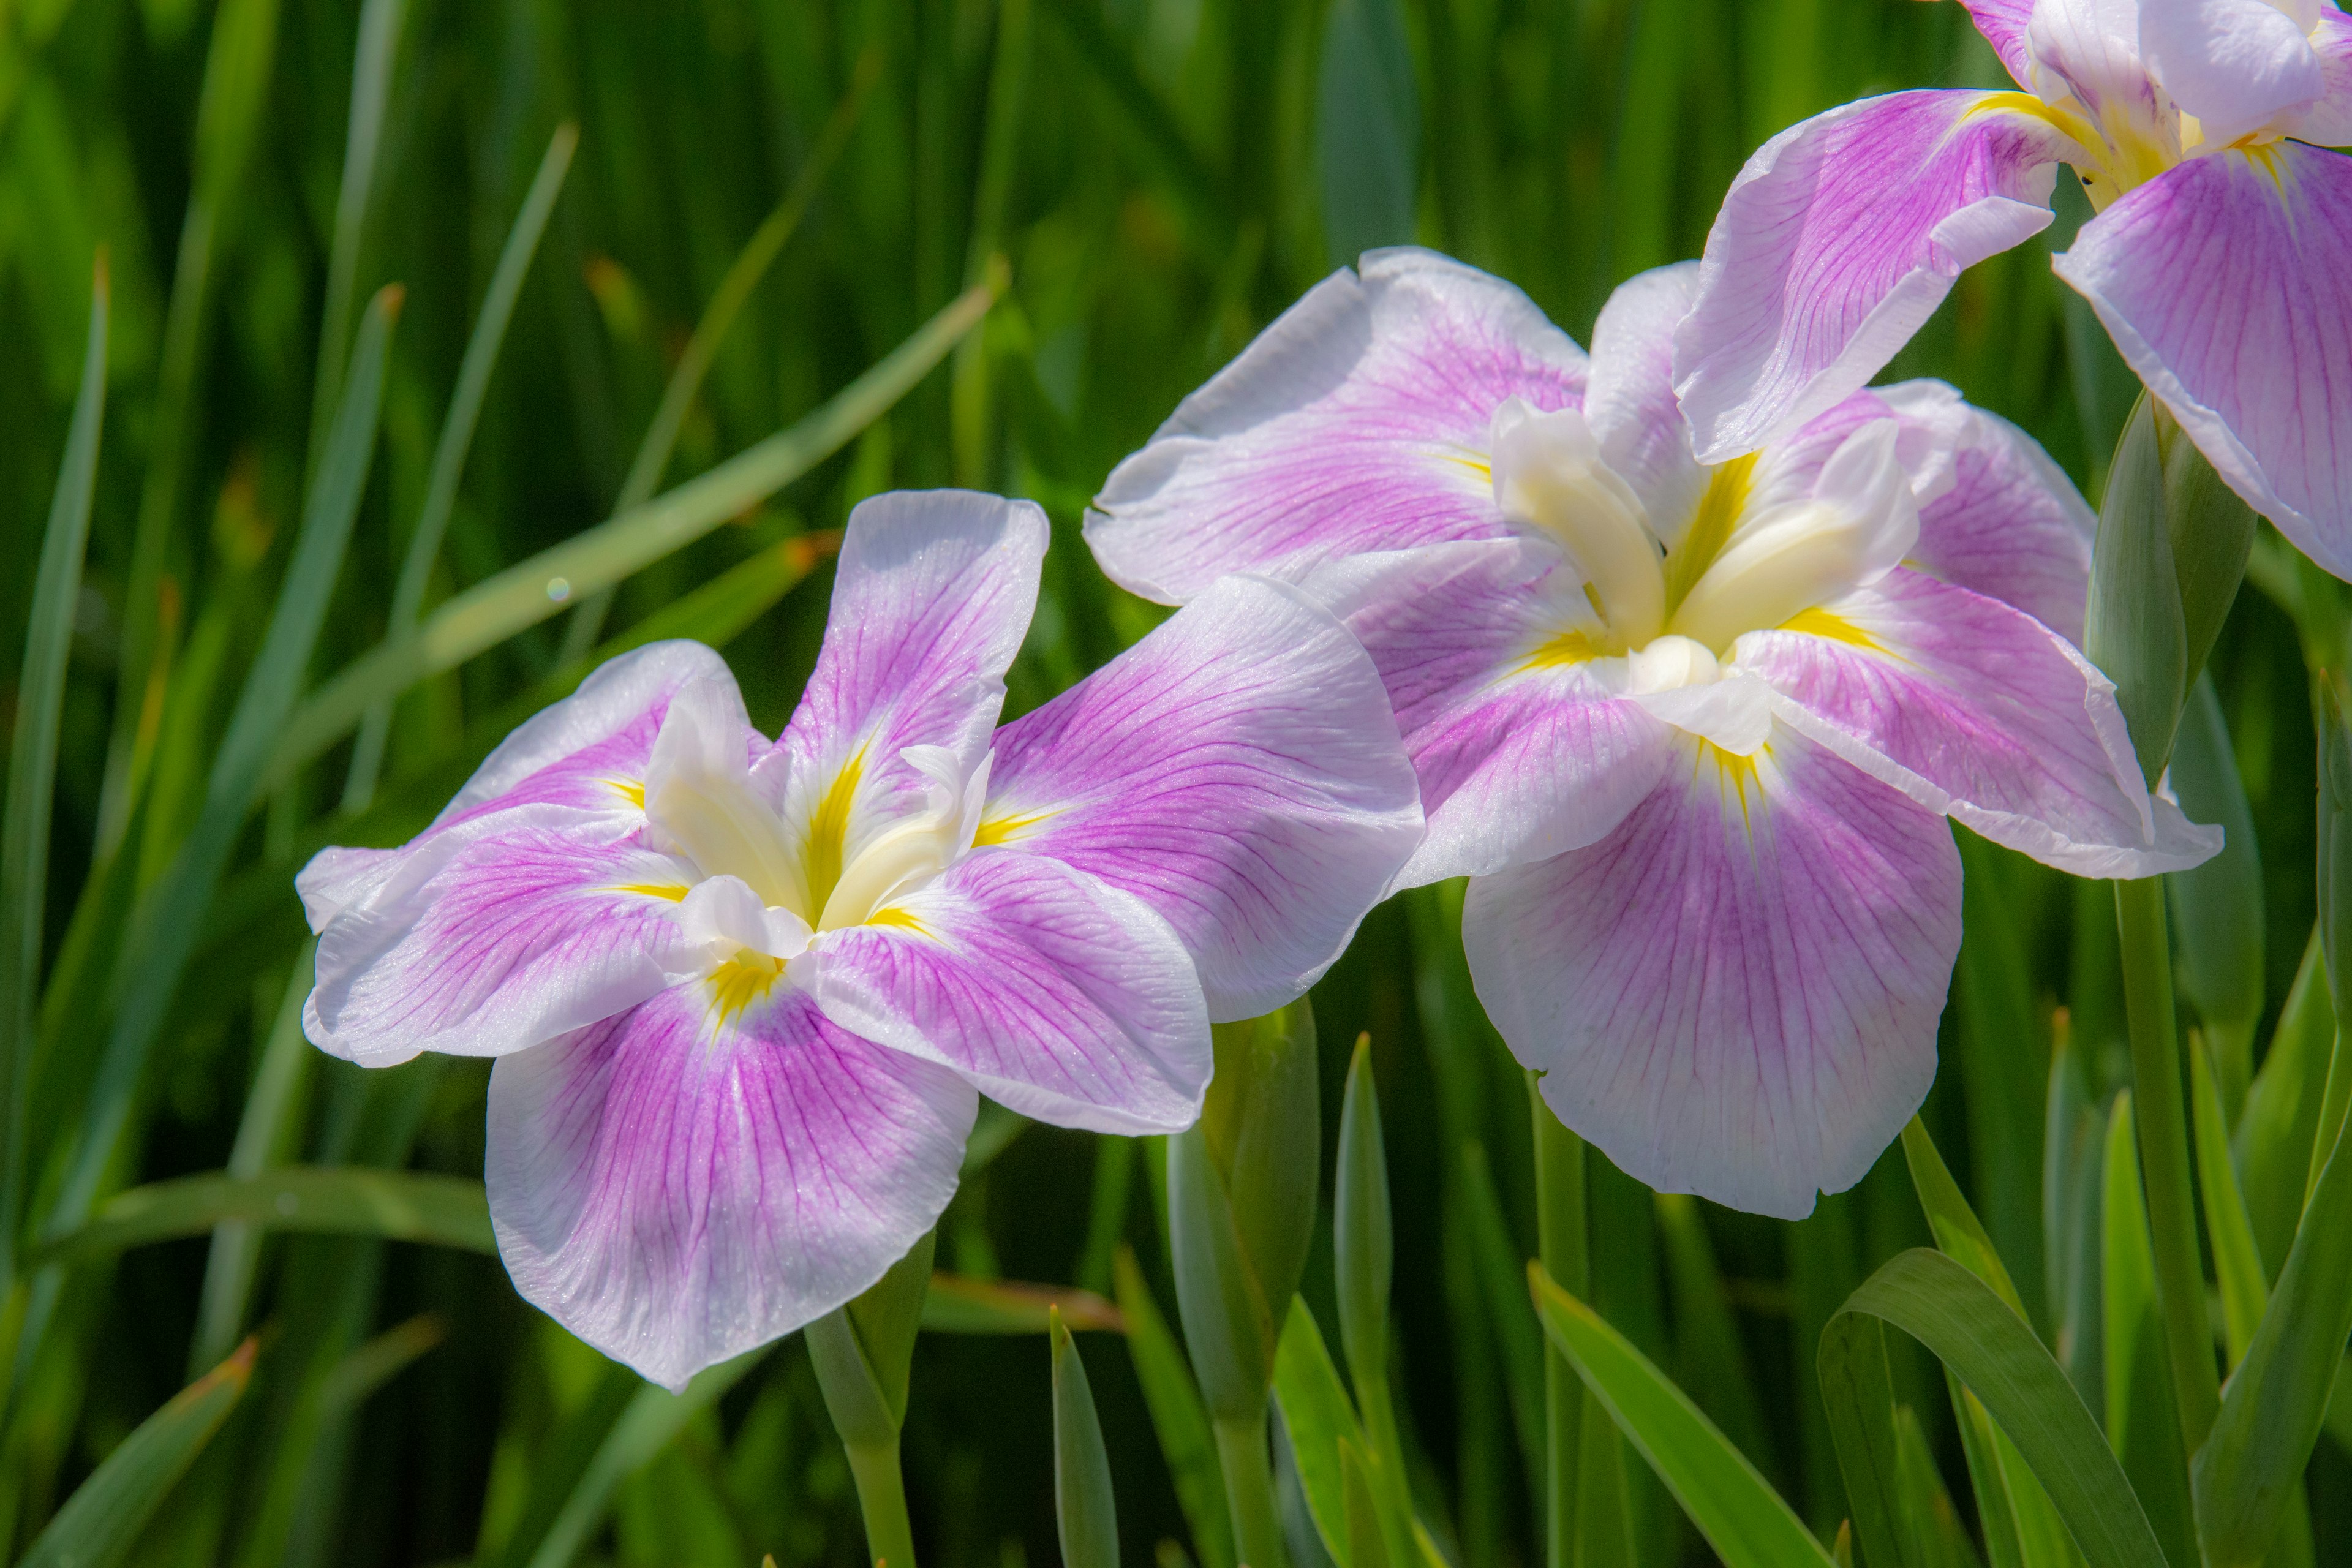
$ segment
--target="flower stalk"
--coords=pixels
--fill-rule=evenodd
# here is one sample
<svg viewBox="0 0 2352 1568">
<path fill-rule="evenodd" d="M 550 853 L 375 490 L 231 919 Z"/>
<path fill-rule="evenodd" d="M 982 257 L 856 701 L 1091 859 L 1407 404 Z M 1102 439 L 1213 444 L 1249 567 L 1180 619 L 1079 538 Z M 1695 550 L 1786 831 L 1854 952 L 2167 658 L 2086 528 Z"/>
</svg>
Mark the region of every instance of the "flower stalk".
<svg viewBox="0 0 2352 1568">
<path fill-rule="evenodd" d="M 911 1359 L 931 1270 L 936 1234 L 928 1232 L 876 1285 L 847 1305 L 809 1324 L 805 1337 L 822 1394 L 846 1452 L 867 1537 L 868 1561 L 878 1568 L 914 1568 L 916 1558 L 900 1463 L 900 1434 L 907 1408 Z"/>
<path fill-rule="evenodd" d="M 1526 1074 L 1531 1110 L 1539 1254 L 1544 1271 L 1566 1291 L 1582 1300 L 1590 1297 L 1590 1263 L 1585 1187 L 1585 1148 L 1583 1141 L 1562 1123 L 1543 1099 L 1537 1072 Z M 1572 1568 L 1583 1399 L 1581 1384 L 1572 1365 L 1556 1345 L 1547 1342 L 1545 1356 L 1546 1464 L 1546 1568 Z"/>
</svg>

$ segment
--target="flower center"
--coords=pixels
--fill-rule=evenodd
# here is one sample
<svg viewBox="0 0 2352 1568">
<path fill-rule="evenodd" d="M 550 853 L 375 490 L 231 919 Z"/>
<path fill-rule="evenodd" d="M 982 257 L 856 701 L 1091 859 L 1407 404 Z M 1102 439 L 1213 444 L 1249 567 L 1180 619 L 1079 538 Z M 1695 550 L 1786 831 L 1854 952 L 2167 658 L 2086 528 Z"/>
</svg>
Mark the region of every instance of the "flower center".
<svg viewBox="0 0 2352 1568">
<path fill-rule="evenodd" d="M 1758 453 L 1716 467 L 1688 516 L 1654 520 L 1624 478 L 1610 468 L 1582 415 L 1571 409 L 1538 414 L 1514 397 L 1494 416 L 1490 450 L 1495 499 L 1507 520 L 1558 542 L 1583 578 L 1586 598 L 1604 634 L 1584 639 L 1598 654 L 1642 653 L 1664 638 L 1676 646 L 1639 677 L 1645 682 L 1704 683 L 1741 634 L 1781 626 L 1805 611 L 1885 575 L 1916 542 L 1916 504 L 1896 453 L 1898 428 L 1893 420 L 1874 420 L 1851 435 L 1831 456 L 1805 497 L 1782 501 L 1757 495 Z"/>
<path fill-rule="evenodd" d="M 798 829 L 754 785 L 740 738 L 731 739 L 680 701 L 667 715 L 646 777 L 645 810 L 656 844 L 689 860 L 700 878 L 688 898 L 689 921 L 705 906 L 726 916 L 709 934 L 749 952 L 789 959 L 813 933 L 864 923 L 895 899 L 933 879 L 972 846 L 992 758 L 987 757 L 965 778 L 953 752 L 937 746 L 908 746 L 899 757 L 926 778 L 920 805 L 857 822 L 863 752 L 845 764 Z M 721 907 L 703 889 L 721 879 L 744 890 Z"/>
</svg>

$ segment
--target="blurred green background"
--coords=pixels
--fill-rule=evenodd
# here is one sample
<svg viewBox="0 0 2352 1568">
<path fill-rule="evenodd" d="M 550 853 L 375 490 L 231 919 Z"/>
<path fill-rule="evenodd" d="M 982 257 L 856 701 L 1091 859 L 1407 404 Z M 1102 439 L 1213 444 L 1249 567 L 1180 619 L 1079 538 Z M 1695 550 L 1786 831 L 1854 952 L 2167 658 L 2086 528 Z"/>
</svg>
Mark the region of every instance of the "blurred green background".
<svg viewBox="0 0 2352 1568">
<path fill-rule="evenodd" d="M 5 0 L 0 44 L 0 734 L 15 724 L 39 553 L 83 361 L 98 251 L 112 280 L 104 424 L 83 582 L 73 597 L 37 996 L 26 995 L 18 1260 L 0 1338 L 14 1363 L 0 1447 L 0 1549 L 22 1551 L 98 1460 L 250 1327 L 262 1334 L 250 1389 L 131 1549 L 138 1563 L 856 1563 L 863 1545 L 847 1472 L 796 1339 L 687 1405 L 667 1403 L 518 1300 L 494 1257 L 404 1241 L 240 1231 L 55 1255 L 33 1250 L 74 1203 L 194 1173 L 304 1163 L 479 1174 L 487 1063 L 428 1061 L 367 1074 L 302 1047 L 286 1011 L 308 980 L 293 870 L 324 843 L 396 844 L 422 825 L 507 727 L 632 635 L 721 639 L 759 724 L 789 715 L 824 623 L 824 533 L 876 490 L 958 483 L 1035 497 L 1055 521 L 1043 605 L 1013 679 L 1012 712 L 1035 705 L 1149 629 L 1161 613 L 1108 586 L 1077 537 L 1087 498 L 1185 395 L 1315 280 L 1371 245 L 1422 242 L 1509 278 L 1580 341 L 1616 281 L 1698 251 L 1723 188 L 1759 141 L 1799 117 L 1869 91 L 2001 79 L 1958 5 L 1911 0 Z M 1468 990 L 1456 887 L 1386 905 L 1317 993 L 1329 1133 L 1351 1038 L 1370 1031 L 1397 1196 L 1401 1384 L 1417 1494 L 1459 1563 L 1537 1562 L 1538 1337 L 1519 1271 L 1533 1236 L 1525 1087 Z M 2078 1380 L 2102 1364 L 2081 1338 L 2082 1220 L 2062 1175 L 2081 1128 L 2044 1118 L 2054 1027 L 2063 1019 L 2088 1117 L 2122 1079 L 2121 1019 L 2108 896 L 1963 837 L 1969 927 L 1927 1121 Z M 1811 1371 L 1821 1324 L 1874 1264 L 1928 1236 L 1896 1154 L 1794 1226 L 1594 1178 L 1597 1304 L 1696 1395 L 1819 1529 L 1845 1513 Z M 937 1332 L 919 1349 L 907 1456 L 919 1545 L 938 1568 L 1055 1558 L 1045 1337 Z M 1172 1316 L 1156 1148 L 990 1120 L 940 1238 L 943 1269 L 1117 1293 L 1118 1247 Z M 1939 375 L 2032 430 L 2087 489 L 2127 409 L 2128 377 L 2046 267 L 2081 213 L 1971 273 L 1890 374 Z M 2255 592 L 2242 597 L 2213 671 L 2263 861 L 2258 1043 L 2285 1003 L 2312 921 L 2312 732 L 2294 620 Z M 1011 282 L 980 327 L 896 402 L 854 395 L 820 460 L 700 510 L 682 548 L 633 542 L 614 596 L 497 574 L 803 420 L 996 267 Z M 1231 1545 L 1195 1530 L 1120 1336 L 1080 1338 L 1108 1436 L 1128 1561 L 1231 1568 Z M 423 612 L 486 605 L 477 642 L 364 689 L 397 696 L 376 758 L 346 718 L 288 752 L 289 708 Z M 345 555 L 308 588 L 294 569 L 305 501 L 336 490 L 333 412 L 375 372 L 360 327 L 376 289 L 398 282 L 374 449 Z M 2352 1465 L 2325 1440 L 2311 1480 L 2321 1562 L 2352 1559 Z M 1708 1559 L 1645 1473 L 1634 1476 L 1645 1568 Z M 1955 1482 L 1958 1450 L 1940 1380 L 1905 1345 L 1897 1384 Z M 487 389 L 469 446 L 444 433 L 474 342 Z M 503 251 L 523 268 L 504 337 L 476 332 Z M 265 648 L 265 630 L 305 593 L 322 629 Z M 1328 1225 L 1305 1294 L 1330 1324 Z"/>
</svg>

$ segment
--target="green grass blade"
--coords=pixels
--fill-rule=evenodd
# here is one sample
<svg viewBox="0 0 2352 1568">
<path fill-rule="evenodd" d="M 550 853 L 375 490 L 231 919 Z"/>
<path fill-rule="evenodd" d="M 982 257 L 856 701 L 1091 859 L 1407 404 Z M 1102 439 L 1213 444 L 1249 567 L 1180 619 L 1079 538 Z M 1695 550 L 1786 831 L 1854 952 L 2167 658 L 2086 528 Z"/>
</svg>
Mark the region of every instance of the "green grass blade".
<svg viewBox="0 0 2352 1568">
<path fill-rule="evenodd" d="M 1570 1361 L 1587 1389 L 1601 1402 L 1618 1428 L 1648 1462 L 1727 1568 L 1827 1568 L 1832 1559 L 1757 1470 L 1686 1396 L 1618 1331 L 1531 1264 L 1528 1273 L 1538 1312 L 1552 1345 Z"/>
<path fill-rule="evenodd" d="M 106 255 L 101 250 L 93 268 L 91 307 L 81 380 L 36 571 L 21 679 L 18 682 L 0 839 L 0 1295 L 14 1284 L 16 1243 L 22 1205 L 23 1096 L 35 1026 L 34 1002 L 40 974 L 49 835 L 74 607 L 81 581 L 103 421 L 110 289 Z"/>
<path fill-rule="evenodd" d="M 2147 1568 L 2165 1560 L 2162 1550 L 2137 1497 L 2087 1409 L 2023 1319 L 1981 1279 L 1942 1253 L 1915 1247 L 1889 1261 L 1848 1299 L 1844 1312 L 1869 1314 L 1902 1329 L 1925 1346 L 1975 1393 L 2042 1482 L 2092 1568 Z"/>
<path fill-rule="evenodd" d="M 2110 1114 L 2102 1186 L 2102 1271 L 2105 1424 L 2108 1441 L 2143 1500 L 2153 1509 L 2152 1521 L 2177 1568 L 2194 1560 L 2189 1505 L 2178 1477 L 2185 1473 L 2160 1324 L 2157 1317 L 2155 1264 L 2139 1172 L 2133 1103 L 2127 1091 L 2116 1096 Z"/>
<path fill-rule="evenodd" d="M 618 1485 L 665 1449 L 690 1422 L 754 1367 L 772 1347 L 763 1346 L 698 1373 L 682 1393 L 675 1394 L 653 1385 L 641 1385 L 601 1442 L 526 1561 L 528 1568 L 570 1568 L 602 1520 Z M 505 1561 L 521 1561 L 511 1542 Z"/>
<path fill-rule="evenodd" d="M 425 496 L 395 584 L 387 623 L 389 635 L 402 634 L 415 626 L 442 545 L 490 380 L 518 300 L 576 150 L 579 128 L 568 121 L 555 130 L 505 243 L 468 341 L 436 448 Z M 373 704 L 364 717 L 346 781 L 344 811 L 362 810 L 373 796 L 389 728 L 390 697 Z"/>
<path fill-rule="evenodd" d="M 21 1561 L 18 1568 L 107 1568 L 121 1560 L 144 1525 L 214 1436 L 246 1390 L 253 1367 L 255 1342 L 248 1340 L 236 1352 L 147 1418 L 107 1457 L 60 1509 Z"/>
<path fill-rule="evenodd" d="M 1326 251 L 1332 267 L 1353 266 L 1364 250 L 1409 243 L 1413 237 L 1419 183 L 1419 116 L 1412 65 L 1406 46 L 1404 24 L 1397 0 L 1336 0 L 1326 14 L 1318 77 L 1318 132 Z"/>
<path fill-rule="evenodd" d="M 206 1233 L 226 1221 L 268 1229 L 357 1236 L 420 1242 L 488 1254 L 496 1250 L 483 1184 L 475 1179 L 354 1166 L 288 1166 L 245 1177 L 218 1173 L 177 1178 L 125 1190 L 101 1203 L 84 1226 L 45 1243 L 39 1255 L 44 1262 L 80 1263 L 140 1246 Z"/>
<path fill-rule="evenodd" d="M 2211 1244 L 2222 1305 L 2228 1366 L 2234 1367 L 2244 1356 L 2267 1300 L 2267 1285 L 2230 1153 L 2226 1124 L 2212 1064 L 2200 1040 L 2191 1046 L 2191 1107 L 2195 1153 L 2208 1236 Z"/>
<path fill-rule="evenodd" d="M 1926 1568 L 1911 1539 L 1912 1521 L 1906 1511 L 1894 1396 L 1882 1323 L 1868 1315 L 1841 1313 L 1832 1319 L 1822 1333 L 1817 1356 L 1818 1373 L 1857 1539 L 1872 1568 Z"/>
<path fill-rule="evenodd" d="M 278 24 L 279 0 L 224 0 L 214 17 L 196 120 L 190 195 L 181 227 L 150 434 L 150 456 L 134 532 L 125 595 L 116 700 L 99 807 L 94 858 L 110 861 L 127 831 L 153 736 L 148 725 L 150 690 L 168 671 L 167 629 L 161 623 L 163 585 L 173 530 L 177 522 L 215 251 L 223 216 L 242 184 L 256 132 L 269 101 Z"/>
<path fill-rule="evenodd" d="M 1276 1347 L 1274 1385 L 1301 1487 L 1318 1536 L 1339 1568 L 1360 1568 L 1351 1553 L 1341 1443 L 1362 1444 L 1357 1413 L 1312 1313 L 1302 1300 L 1293 1300 Z"/>
<path fill-rule="evenodd" d="M 1913 1183 L 1939 1248 L 1985 1282 L 2021 1319 L 2026 1316 L 2022 1301 L 1990 1237 L 1950 1174 L 1925 1126 L 1916 1115 L 1902 1131 L 1902 1145 Z"/>
<path fill-rule="evenodd" d="M 613 584 L 705 534 L 805 473 L 878 417 L 943 359 L 959 339 L 979 322 L 1001 289 L 993 279 L 942 310 L 899 347 L 810 416 L 696 479 L 483 582 L 443 605 L 411 636 L 394 636 L 329 680 L 287 723 L 263 779 L 273 787 L 340 740 L 371 706 L 395 696 L 418 680 L 450 668 L 557 613 L 572 596 Z"/>
<path fill-rule="evenodd" d="M 319 339 L 309 449 L 309 463 L 314 468 L 320 459 L 341 394 L 349 348 L 350 324 L 366 220 L 377 185 L 384 120 L 409 0 L 364 0 L 359 16 L 342 174 L 338 192 Z"/>
<path fill-rule="evenodd" d="M 2352 1335 L 2352 1151 L 2340 1135 L 2304 1216 L 2287 1261 L 2245 1356 L 2230 1380 L 2221 1417 L 2195 1459 L 2193 1474 L 2198 1521 L 2208 1563 L 2229 1568 L 2262 1561 L 2326 1417 L 2347 1335 Z"/>
<path fill-rule="evenodd" d="M 1071 1334 L 1057 1312 L 1053 1312 L 1050 1328 L 1055 1461 L 1055 1494 L 1058 1537 L 1065 1568 L 1118 1568 L 1119 1561 L 1118 1523 L 1109 1462 L 1084 1366 Z"/>
<path fill-rule="evenodd" d="M 2224 1108 L 2242 1106 L 2251 1073 L 2250 1046 L 2264 1005 L 2264 901 L 2259 842 L 2219 699 L 2209 672 L 2199 676 L 2183 713 L 2169 773 L 2183 809 L 2198 823 L 2221 823 L 2225 836 L 2221 852 L 2191 870 L 2168 874 L 2179 987 L 2205 1026 Z"/>
<path fill-rule="evenodd" d="M 1126 1322 L 1117 1307 L 1091 1291 L 1071 1288 L 971 1278 L 942 1271 L 933 1273 L 921 1310 L 921 1331 L 988 1335 L 1047 1334 L 1055 1313 L 1068 1329 L 1123 1332 Z"/>
<path fill-rule="evenodd" d="M 293 1137 L 306 1102 L 305 1090 L 319 1056 L 301 1030 L 303 1007 L 313 981 L 316 941 L 312 938 L 299 950 L 268 1037 L 225 1172 L 231 1178 L 252 1178 L 280 1159 Z M 198 1367 L 216 1362 L 242 1326 L 259 1252 L 261 1232 L 249 1224 L 234 1220 L 215 1226 L 201 1294 L 197 1327 L 191 1344 L 191 1359 Z"/>
<path fill-rule="evenodd" d="M 2324 1089 L 2334 1048 L 2336 1024 L 2315 924 L 2266 1053 L 2251 1088 L 2232 1139 L 2242 1189 L 2268 1279 L 2274 1280 L 2287 1256 L 2303 1211 Z"/>
<path fill-rule="evenodd" d="M 1680 1379 L 1706 1414 L 1748 1457 L 1769 1474 L 1778 1458 L 1766 1437 L 1766 1424 L 1722 1274 L 1696 1199 L 1687 1194 L 1658 1194 L 1654 1203 L 1666 1255 L 1675 1321 Z"/>
<path fill-rule="evenodd" d="M 1192 1532 L 1194 1554 L 1203 1568 L 1234 1568 L 1235 1555 L 1221 1473 L 1208 1414 L 1181 1346 L 1156 1304 L 1130 1250 L 1121 1247 L 1114 1259 L 1118 1303 L 1127 1325 L 1129 1348 L 1169 1477 Z"/>
<path fill-rule="evenodd" d="M 667 467 L 680 429 L 733 322 L 793 235 L 823 187 L 848 141 L 879 72 L 880 57 L 870 50 L 861 57 L 853 82 L 783 199 L 748 239 L 714 292 L 669 377 L 660 401 L 623 480 L 613 508 L 616 514 L 626 512 L 652 499 Z M 575 610 L 566 632 L 562 657 L 567 662 L 586 653 L 596 640 L 614 592 L 609 585 L 591 595 Z"/>
<path fill-rule="evenodd" d="M 302 526 L 267 631 L 214 763 L 202 816 L 137 922 L 114 988 L 120 999 L 79 1128 L 79 1143 L 47 1228 L 52 1235 L 77 1227 L 88 1214 L 126 1127 L 142 1072 L 198 939 L 204 917 L 257 791 L 256 785 L 274 738 L 283 730 L 305 676 L 341 569 L 373 458 L 392 328 L 402 298 L 398 286 L 386 286 L 371 304 L 361 331 L 349 386 L 321 466 L 308 497 Z"/>
</svg>

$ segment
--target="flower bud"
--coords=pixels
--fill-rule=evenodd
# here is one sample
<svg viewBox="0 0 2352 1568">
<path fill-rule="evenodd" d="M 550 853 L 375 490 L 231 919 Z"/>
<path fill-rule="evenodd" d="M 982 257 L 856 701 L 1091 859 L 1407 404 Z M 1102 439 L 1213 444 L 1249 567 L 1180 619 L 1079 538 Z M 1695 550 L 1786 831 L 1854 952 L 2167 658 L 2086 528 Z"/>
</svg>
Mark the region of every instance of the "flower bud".
<svg viewBox="0 0 2352 1568">
<path fill-rule="evenodd" d="M 1169 1143 L 1169 1218 L 1180 1311 L 1194 1368 L 1212 1415 L 1222 1420 L 1252 1420 L 1264 1409 L 1281 1321 L 1296 1291 L 1311 1238 L 1318 1187 L 1319 1129 L 1314 1025 L 1304 998 L 1274 1014 L 1214 1028 L 1215 1069 L 1199 1123 Z"/>
</svg>

